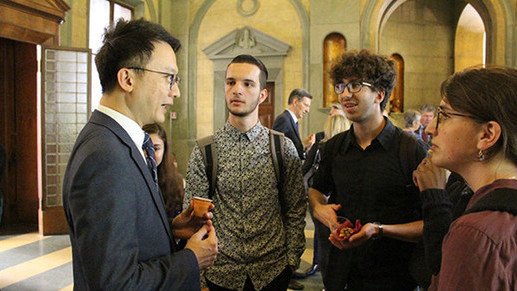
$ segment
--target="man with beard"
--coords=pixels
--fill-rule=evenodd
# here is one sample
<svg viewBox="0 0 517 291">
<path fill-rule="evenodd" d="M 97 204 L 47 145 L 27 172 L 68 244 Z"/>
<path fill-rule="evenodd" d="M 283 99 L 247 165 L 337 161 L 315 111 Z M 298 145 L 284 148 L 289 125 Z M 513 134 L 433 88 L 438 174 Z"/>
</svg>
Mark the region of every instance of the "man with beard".
<svg viewBox="0 0 517 291">
<path fill-rule="evenodd" d="M 330 239 L 333 245 L 328 255 L 328 265 L 324 269 L 333 271 L 323 274 L 325 290 L 343 290 L 346 286 L 348 290 L 412 290 L 417 286 L 408 271 L 410 256 L 423 230 L 420 211 L 421 207 L 417 188 L 413 185 L 411 174 L 414 168 L 404 171 L 399 155 L 403 131 L 394 126 L 382 113 L 393 88 L 395 80 L 394 62 L 385 57 L 365 51 L 345 53 L 342 60 L 331 70 L 336 92 L 343 107 L 347 118 L 353 122 L 350 130 L 337 135 L 328 141 L 323 152 L 319 169 L 309 190 L 309 199 L 314 217 L 326 225 L 337 222 L 337 216 L 347 217 L 353 223 L 360 219 L 363 225 L 359 231 L 347 239 L 341 239 L 332 232 Z M 414 149 L 408 152 L 417 162 L 414 167 L 426 156 L 425 148 L 414 140 Z"/>
<path fill-rule="evenodd" d="M 203 155 L 199 145 L 195 146 L 190 158 L 187 174 L 186 196 L 188 200 L 194 196 L 211 197 L 215 206 L 213 213 L 213 224 L 218 231 L 219 245 L 219 253 L 214 266 L 206 270 L 205 275 L 206 282 L 210 290 L 286 290 L 292 273 L 298 266 L 305 246 L 304 229 L 305 224 L 306 198 L 303 192 L 301 165 L 297 152 L 291 140 L 281 136 L 283 163 L 283 183 L 278 186 L 270 144 L 270 130 L 259 123 L 258 106 L 269 96 L 266 89 L 267 69 L 260 60 L 250 55 L 239 55 L 232 60 L 226 70 L 225 88 L 226 104 L 230 115 L 224 127 L 216 131 L 211 145 L 217 148 L 217 163 L 214 167 L 216 174 L 215 185 L 211 194 Z"/>
</svg>

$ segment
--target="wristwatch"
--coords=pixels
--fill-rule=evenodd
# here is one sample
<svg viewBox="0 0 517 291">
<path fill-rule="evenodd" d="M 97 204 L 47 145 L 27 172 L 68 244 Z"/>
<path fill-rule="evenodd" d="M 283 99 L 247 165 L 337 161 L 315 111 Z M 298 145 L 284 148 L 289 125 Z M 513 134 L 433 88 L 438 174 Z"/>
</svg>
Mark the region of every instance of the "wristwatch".
<svg viewBox="0 0 517 291">
<path fill-rule="evenodd" d="M 374 236 L 373 234 L 372 239 L 376 240 L 377 239 L 383 236 L 383 225 L 379 222 L 374 222 L 371 224 L 375 225 L 375 226 L 378 230 L 378 231 Z"/>
</svg>

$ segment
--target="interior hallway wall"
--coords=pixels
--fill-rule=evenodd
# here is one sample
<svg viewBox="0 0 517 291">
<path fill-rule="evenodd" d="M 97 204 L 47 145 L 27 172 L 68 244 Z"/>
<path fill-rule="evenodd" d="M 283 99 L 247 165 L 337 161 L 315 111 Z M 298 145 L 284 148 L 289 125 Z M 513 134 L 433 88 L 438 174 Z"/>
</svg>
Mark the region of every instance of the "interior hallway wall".
<svg viewBox="0 0 517 291">
<path fill-rule="evenodd" d="M 428 1 L 424 0 L 409 0 L 397 8 L 390 16 L 381 32 L 380 45 L 380 53 L 387 55 L 400 54 L 404 60 L 405 71 L 404 78 L 404 111 L 408 109 L 418 109 L 421 104 L 426 103 L 438 105 L 441 98 L 439 90 L 441 82 L 447 78 L 454 70 L 453 56 L 454 52 L 454 38 L 455 34 L 453 16 L 449 0 Z"/>
</svg>

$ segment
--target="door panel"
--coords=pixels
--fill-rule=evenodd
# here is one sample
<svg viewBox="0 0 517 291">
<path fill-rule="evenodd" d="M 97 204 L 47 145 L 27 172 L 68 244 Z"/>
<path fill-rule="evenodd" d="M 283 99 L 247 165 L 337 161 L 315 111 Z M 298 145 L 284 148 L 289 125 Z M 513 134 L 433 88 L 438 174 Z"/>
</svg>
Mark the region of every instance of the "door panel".
<svg viewBox="0 0 517 291">
<path fill-rule="evenodd" d="M 42 136 L 43 177 L 42 194 L 42 210 L 40 224 L 43 234 L 67 233 L 68 229 L 63 209 L 62 194 L 62 183 L 68 160 L 77 136 L 86 123 L 91 111 L 89 78 L 91 66 L 91 54 L 89 49 L 80 49 L 43 47 L 42 52 Z"/>
<path fill-rule="evenodd" d="M 5 173 L 1 185 L 4 199 L 2 225 L 5 231 L 17 230 L 21 226 L 28 230 L 36 229 L 38 222 L 38 171 L 37 104 L 37 70 L 36 45 L 0 38 L 0 75 L 2 81 L 0 87 L 0 141 L 6 149 L 6 164 Z"/>
<path fill-rule="evenodd" d="M 275 83 L 273 82 L 267 82 L 266 87 L 267 90 L 269 94 L 268 98 L 259 106 L 259 119 L 262 125 L 267 126 L 265 127 L 271 128 L 273 124 L 275 116 L 274 115 L 274 106 L 275 94 L 274 96 Z"/>
</svg>

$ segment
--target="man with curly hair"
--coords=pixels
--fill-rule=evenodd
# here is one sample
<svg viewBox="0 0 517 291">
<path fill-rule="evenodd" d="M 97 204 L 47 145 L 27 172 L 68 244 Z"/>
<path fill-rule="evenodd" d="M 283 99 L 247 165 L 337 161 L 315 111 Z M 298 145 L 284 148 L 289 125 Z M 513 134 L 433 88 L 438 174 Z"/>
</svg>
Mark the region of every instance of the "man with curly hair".
<svg viewBox="0 0 517 291">
<path fill-rule="evenodd" d="M 326 259 L 328 266 L 322 266 L 325 290 L 378 290 L 413 290 L 417 285 L 408 272 L 410 257 L 417 242 L 422 235 L 423 225 L 420 212 L 421 204 L 416 187 L 412 183 L 411 173 L 414 168 L 404 171 L 399 155 L 403 131 L 392 124 L 382 113 L 395 83 L 395 75 L 394 62 L 385 57 L 364 50 L 345 54 L 342 60 L 331 70 L 336 92 L 343 107 L 347 118 L 353 122 L 350 130 L 337 135 L 328 141 L 323 153 L 319 169 L 309 190 L 309 199 L 314 216 L 327 226 L 337 222 L 337 216 L 345 216 L 353 223 L 359 220 L 363 225 L 359 231 L 346 240 L 333 233 L 329 233 L 332 246 Z M 407 151 L 416 159 L 415 167 L 426 155 L 423 145 L 412 140 L 414 152 Z"/>
</svg>

